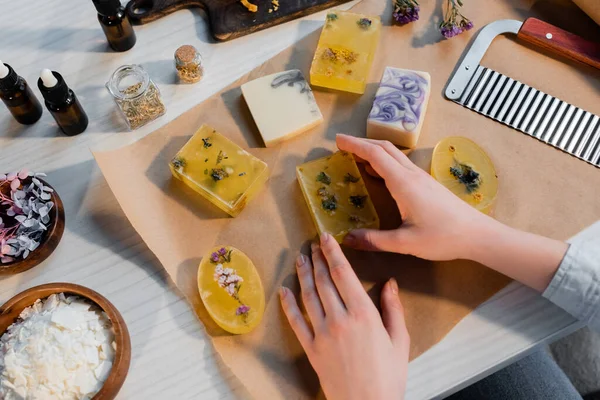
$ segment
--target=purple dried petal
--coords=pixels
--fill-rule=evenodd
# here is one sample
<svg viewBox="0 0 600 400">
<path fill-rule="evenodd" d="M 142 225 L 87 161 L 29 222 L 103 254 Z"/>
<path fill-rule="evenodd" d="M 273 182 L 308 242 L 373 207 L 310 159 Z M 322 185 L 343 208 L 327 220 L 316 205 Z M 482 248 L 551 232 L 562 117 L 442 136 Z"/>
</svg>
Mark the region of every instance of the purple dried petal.
<svg viewBox="0 0 600 400">
<path fill-rule="evenodd" d="M 227 254 L 227 250 L 225 248 L 221 248 L 220 250 L 219 248 L 218 254 L 221 256 L 225 256 Z"/>
<path fill-rule="evenodd" d="M 394 19 L 398 24 L 402 25 L 407 24 L 411 22 L 417 21 L 419 18 L 419 14 L 420 8 L 417 6 L 414 7 L 410 6 L 405 6 L 403 7 L 397 7 L 393 15 Z"/>
<path fill-rule="evenodd" d="M 214 262 L 218 262 L 219 259 L 219 255 L 215 252 L 214 251 L 211 255 L 211 260 Z"/>
<path fill-rule="evenodd" d="M 462 26 L 463 30 L 467 31 L 473 28 L 474 26 L 473 22 L 469 20 L 463 20 L 461 23 L 461 28 Z"/>
<path fill-rule="evenodd" d="M 248 313 L 250 309 L 250 307 L 246 305 L 242 305 L 237 308 L 236 313 L 237 316 L 243 315 Z"/>
</svg>

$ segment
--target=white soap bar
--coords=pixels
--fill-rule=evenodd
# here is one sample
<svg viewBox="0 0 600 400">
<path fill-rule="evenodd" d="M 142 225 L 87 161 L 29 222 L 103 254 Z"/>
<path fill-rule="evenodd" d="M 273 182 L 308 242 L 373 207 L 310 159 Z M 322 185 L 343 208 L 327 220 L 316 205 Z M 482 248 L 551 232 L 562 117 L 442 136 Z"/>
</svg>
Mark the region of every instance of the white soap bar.
<svg viewBox="0 0 600 400">
<path fill-rule="evenodd" d="M 299 70 L 289 70 L 256 79 L 241 86 L 241 90 L 266 146 L 269 147 L 305 131 L 321 123 L 323 118 L 310 87 L 302 74 Z"/>
<path fill-rule="evenodd" d="M 429 74 L 425 72 L 408 70 L 390 67 L 386 67 L 373 103 L 367 122 L 367 137 L 374 139 L 387 140 L 399 146 L 410 148 L 415 147 L 422 127 L 431 90 L 431 79 Z"/>
</svg>

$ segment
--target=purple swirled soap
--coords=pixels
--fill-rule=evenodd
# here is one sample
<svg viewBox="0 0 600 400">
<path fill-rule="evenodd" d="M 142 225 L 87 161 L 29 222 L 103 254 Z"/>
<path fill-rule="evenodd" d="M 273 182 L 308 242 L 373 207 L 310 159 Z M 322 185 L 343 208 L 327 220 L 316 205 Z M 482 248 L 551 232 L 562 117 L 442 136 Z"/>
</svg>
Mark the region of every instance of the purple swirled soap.
<svg viewBox="0 0 600 400">
<path fill-rule="evenodd" d="M 387 140 L 399 146 L 410 148 L 415 147 L 423 124 L 431 89 L 431 79 L 429 74 L 425 72 L 402 69 L 390 67 L 386 67 L 374 100 L 367 122 L 367 137 L 374 139 Z"/>
</svg>

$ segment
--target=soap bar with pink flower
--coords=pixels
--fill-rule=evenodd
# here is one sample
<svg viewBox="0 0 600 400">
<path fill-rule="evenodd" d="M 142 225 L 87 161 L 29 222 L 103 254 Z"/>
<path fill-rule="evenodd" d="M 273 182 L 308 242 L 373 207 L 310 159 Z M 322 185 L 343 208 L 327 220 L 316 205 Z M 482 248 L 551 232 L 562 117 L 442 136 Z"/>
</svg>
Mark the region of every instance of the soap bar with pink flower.
<svg viewBox="0 0 600 400">
<path fill-rule="evenodd" d="M 218 326 L 230 333 L 241 334 L 252 331 L 261 321 L 264 313 L 265 303 L 264 291 L 258 271 L 248 256 L 238 249 L 231 246 L 217 246 L 209 251 L 203 258 L 200 264 L 198 272 L 198 283 L 199 293 L 204 305 L 210 316 Z"/>
<path fill-rule="evenodd" d="M 416 146 L 424 121 L 431 89 L 431 78 L 427 72 L 416 71 L 390 67 L 386 67 L 374 100 L 367 122 L 367 137 L 373 139 L 388 140 L 396 145 L 408 148 L 412 148 Z"/>
</svg>

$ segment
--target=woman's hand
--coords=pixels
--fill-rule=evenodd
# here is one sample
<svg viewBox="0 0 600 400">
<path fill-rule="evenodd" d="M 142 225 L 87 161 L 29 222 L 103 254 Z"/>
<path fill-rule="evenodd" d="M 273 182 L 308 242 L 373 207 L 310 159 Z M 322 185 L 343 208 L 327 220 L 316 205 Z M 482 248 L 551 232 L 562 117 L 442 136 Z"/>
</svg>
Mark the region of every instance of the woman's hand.
<svg viewBox="0 0 600 400">
<path fill-rule="evenodd" d="M 388 231 L 359 229 L 351 232 L 345 239 L 344 244 L 359 249 L 385 251 L 407 254 L 430 260 L 448 260 L 460 258 L 469 258 L 473 238 L 482 225 L 498 224 L 497 222 L 471 207 L 456 196 L 424 171 L 412 163 L 406 155 L 389 142 L 365 139 L 339 134 L 337 138 L 338 149 L 352 153 L 368 163 L 368 170 L 384 179 L 387 187 L 397 204 L 403 221 L 402 226 L 397 229 Z"/>
<path fill-rule="evenodd" d="M 321 237 L 321 245 L 312 244 L 312 260 L 307 256 L 299 255 L 296 266 L 302 292 L 301 296 L 310 322 L 305 319 L 294 296 L 289 289 L 282 287 L 280 293 L 282 306 L 291 326 L 319 377 L 322 388 L 328 400 L 397 400 L 403 398 L 406 381 L 409 352 L 409 337 L 405 324 L 402 305 L 399 300 L 397 283 L 393 280 L 386 283 L 381 295 L 382 317 L 365 291 L 338 244 L 331 235 L 324 233 Z"/>
<path fill-rule="evenodd" d="M 352 153 L 368 163 L 367 169 L 385 180 L 386 185 L 397 204 L 402 217 L 402 224 L 398 229 L 385 231 L 375 230 L 355 230 L 346 236 L 344 243 L 349 246 L 361 249 L 387 251 L 408 254 L 431 260 L 467 259 L 476 261 L 542 292 L 548 285 L 555 273 L 568 247 L 566 243 L 510 228 L 473 208 L 453 194 L 426 172 L 417 167 L 398 149 L 389 142 L 361 139 L 344 135 L 337 135 L 338 149 Z"/>
</svg>

